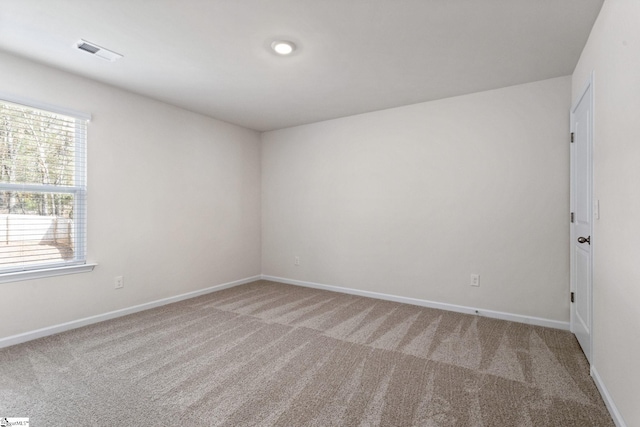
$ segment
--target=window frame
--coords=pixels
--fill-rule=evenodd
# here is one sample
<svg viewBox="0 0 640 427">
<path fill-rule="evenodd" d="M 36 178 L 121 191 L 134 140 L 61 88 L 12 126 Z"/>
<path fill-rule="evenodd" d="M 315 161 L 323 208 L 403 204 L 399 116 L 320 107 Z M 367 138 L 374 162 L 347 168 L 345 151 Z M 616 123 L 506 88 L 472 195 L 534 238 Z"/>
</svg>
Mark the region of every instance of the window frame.
<svg viewBox="0 0 640 427">
<path fill-rule="evenodd" d="M 57 262 L 45 261 L 35 264 L 0 270 L 0 283 L 24 280 L 92 271 L 96 264 L 87 262 L 87 184 L 87 128 L 91 118 L 90 114 L 77 111 L 45 103 L 22 97 L 0 92 L 0 103 L 7 103 L 16 104 L 29 108 L 66 116 L 75 119 L 74 147 L 75 161 L 74 186 L 67 186 L 9 183 L 0 183 L 0 190 L 19 191 L 28 191 L 44 193 L 72 194 L 74 198 L 74 212 L 78 215 L 82 215 L 82 220 L 74 221 L 74 260 Z"/>
</svg>

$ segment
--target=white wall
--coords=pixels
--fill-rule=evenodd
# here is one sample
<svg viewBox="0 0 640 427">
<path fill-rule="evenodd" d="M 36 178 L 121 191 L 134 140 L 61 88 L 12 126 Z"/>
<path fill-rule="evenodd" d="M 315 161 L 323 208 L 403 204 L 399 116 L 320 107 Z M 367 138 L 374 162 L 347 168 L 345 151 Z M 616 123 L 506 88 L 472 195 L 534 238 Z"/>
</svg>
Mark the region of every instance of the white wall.
<svg viewBox="0 0 640 427">
<path fill-rule="evenodd" d="M 569 318 L 568 211 L 570 77 L 555 79 L 270 132 L 262 134 L 262 272 L 267 275 L 499 311 L 566 322 Z M 473 288 L 469 286 L 470 273 L 481 274 L 481 287 Z M 294 266 L 294 256 L 300 256 L 301 266 Z"/>
<path fill-rule="evenodd" d="M 601 219 L 595 221 L 593 234 L 594 252 L 594 326 L 594 366 L 628 426 L 640 426 L 640 365 L 637 358 L 640 353 L 640 245 L 640 119 L 640 3 L 636 0 L 606 0 L 572 77 L 573 99 L 579 95 L 593 70 L 594 74 L 594 198 L 600 200 Z"/>
<path fill-rule="evenodd" d="M 0 338 L 196 290 L 260 274 L 260 141 L 256 132 L 219 121 L 8 55 L 1 54 L 0 61 L 0 92 L 31 98 L 43 102 L 90 113 L 94 116 L 88 130 L 88 259 L 99 264 L 93 272 L 45 279 L 1 284 Z M 124 275 L 125 289 L 114 290 L 113 280 L 116 275 Z"/>
</svg>

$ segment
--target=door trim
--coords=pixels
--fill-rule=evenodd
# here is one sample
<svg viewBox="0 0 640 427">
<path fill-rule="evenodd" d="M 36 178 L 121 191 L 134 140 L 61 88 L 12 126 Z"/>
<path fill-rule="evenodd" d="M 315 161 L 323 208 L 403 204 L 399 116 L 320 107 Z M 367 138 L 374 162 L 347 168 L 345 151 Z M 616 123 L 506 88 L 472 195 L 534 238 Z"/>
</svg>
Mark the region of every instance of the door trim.
<svg viewBox="0 0 640 427">
<path fill-rule="evenodd" d="M 588 141 L 590 154 L 588 176 L 591 203 L 589 209 L 591 242 L 589 256 L 589 269 L 588 274 L 590 278 L 589 283 L 590 288 L 589 293 L 590 298 L 588 302 L 590 315 L 589 318 L 589 352 L 586 356 L 591 366 L 594 365 L 593 337 L 594 333 L 593 328 L 593 319 L 594 315 L 593 308 L 593 255 L 596 248 L 597 239 L 594 239 L 594 203 L 595 201 L 593 188 L 594 130 L 595 115 L 594 94 L 594 80 L 595 74 L 593 71 L 580 93 L 571 106 L 570 115 L 570 132 L 575 132 L 574 125 L 574 118 L 576 109 L 585 96 L 589 96 L 588 103 L 591 115 L 589 134 L 591 139 Z M 576 165 L 575 145 L 571 143 L 570 150 L 570 212 L 575 212 L 576 183 L 574 178 Z M 576 236 L 574 223 L 570 223 L 570 292 L 576 292 L 575 257 L 573 247 Z M 570 328 L 571 332 L 575 333 L 574 326 L 576 321 L 575 309 L 573 303 L 570 303 Z"/>
</svg>

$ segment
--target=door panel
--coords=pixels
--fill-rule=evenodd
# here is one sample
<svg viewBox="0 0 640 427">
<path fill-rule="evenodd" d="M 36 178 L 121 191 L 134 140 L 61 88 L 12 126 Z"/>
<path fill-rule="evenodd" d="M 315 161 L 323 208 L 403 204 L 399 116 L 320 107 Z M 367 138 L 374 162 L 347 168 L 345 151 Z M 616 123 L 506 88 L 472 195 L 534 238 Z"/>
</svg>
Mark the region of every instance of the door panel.
<svg viewBox="0 0 640 427">
<path fill-rule="evenodd" d="M 571 125 L 574 141 L 571 145 L 571 204 L 574 215 L 574 221 L 571 225 L 571 290 L 575 293 L 574 301 L 571 305 L 571 330 L 576 336 L 587 358 L 591 363 L 592 343 L 592 254 L 593 247 L 592 228 L 592 158 L 593 130 L 592 115 L 593 104 L 592 91 L 592 79 L 572 110 L 571 119 Z M 579 241 L 580 238 L 589 239 L 589 241 Z"/>
<path fill-rule="evenodd" d="M 576 316 L 582 327 L 586 333 L 590 332 L 591 317 L 588 309 L 590 297 L 589 286 L 579 286 L 578 292 L 576 292 Z M 587 273 L 589 270 L 589 253 L 580 249 L 576 249 L 576 278 L 577 284 L 586 284 L 590 281 Z"/>
</svg>

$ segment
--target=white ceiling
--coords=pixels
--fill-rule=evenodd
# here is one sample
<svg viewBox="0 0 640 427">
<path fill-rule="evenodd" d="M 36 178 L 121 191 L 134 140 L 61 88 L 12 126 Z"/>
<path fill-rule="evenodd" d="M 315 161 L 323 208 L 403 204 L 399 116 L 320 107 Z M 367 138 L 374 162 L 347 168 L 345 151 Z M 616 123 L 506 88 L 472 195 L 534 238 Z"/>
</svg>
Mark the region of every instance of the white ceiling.
<svg viewBox="0 0 640 427">
<path fill-rule="evenodd" d="M 572 74 L 603 0 L 1 0 L 0 5 L 0 49 L 255 130 L 264 131 Z M 81 38 L 125 55 L 113 64 L 75 49 L 75 43 Z M 273 39 L 291 39 L 299 48 L 291 57 L 278 57 L 268 48 Z"/>
</svg>

